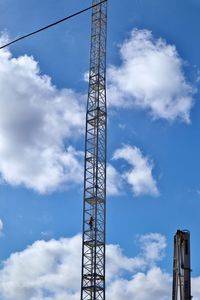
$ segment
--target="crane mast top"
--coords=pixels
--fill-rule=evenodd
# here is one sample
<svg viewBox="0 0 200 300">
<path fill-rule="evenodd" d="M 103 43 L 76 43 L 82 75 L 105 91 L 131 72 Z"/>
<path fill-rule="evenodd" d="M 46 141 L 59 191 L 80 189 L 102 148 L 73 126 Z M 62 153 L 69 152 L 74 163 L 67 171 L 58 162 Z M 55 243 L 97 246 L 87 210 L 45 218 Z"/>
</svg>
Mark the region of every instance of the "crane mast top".
<svg viewBox="0 0 200 300">
<path fill-rule="evenodd" d="M 192 299 L 191 292 L 191 275 L 190 254 L 190 235 L 189 231 L 184 231 L 178 230 L 175 236 L 174 237 L 174 251 L 173 272 L 173 287 L 172 300 L 190 300 Z"/>
<path fill-rule="evenodd" d="M 105 300 L 105 225 L 106 221 L 105 217 L 106 211 L 106 147 L 107 125 L 106 90 L 106 46 L 107 24 L 107 1 L 97 0 L 93 0 L 92 4 L 96 5 L 92 11 L 91 45 L 90 56 L 89 86 L 87 106 L 86 121 L 85 152 L 84 187 L 83 229 L 82 246 L 82 269 L 81 292 L 81 300 Z"/>
</svg>

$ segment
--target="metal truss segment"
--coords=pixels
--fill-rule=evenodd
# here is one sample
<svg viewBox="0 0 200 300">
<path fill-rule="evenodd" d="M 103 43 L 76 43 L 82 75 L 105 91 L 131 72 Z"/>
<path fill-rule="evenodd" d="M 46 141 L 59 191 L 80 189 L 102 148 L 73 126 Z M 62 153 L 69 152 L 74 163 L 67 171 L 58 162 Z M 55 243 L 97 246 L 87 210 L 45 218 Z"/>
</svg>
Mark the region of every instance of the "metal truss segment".
<svg viewBox="0 0 200 300">
<path fill-rule="evenodd" d="M 90 61 L 89 86 L 87 106 L 86 123 L 85 158 L 84 187 L 84 200 L 83 223 L 82 269 L 81 292 L 81 300 L 105 300 L 105 223 L 106 195 L 106 148 L 107 126 L 106 91 L 106 45 L 107 23 L 107 1 L 101 4 L 101 0 L 93 0 L 93 5 L 100 4 L 93 8 L 92 15 L 91 42 Z"/>
</svg>

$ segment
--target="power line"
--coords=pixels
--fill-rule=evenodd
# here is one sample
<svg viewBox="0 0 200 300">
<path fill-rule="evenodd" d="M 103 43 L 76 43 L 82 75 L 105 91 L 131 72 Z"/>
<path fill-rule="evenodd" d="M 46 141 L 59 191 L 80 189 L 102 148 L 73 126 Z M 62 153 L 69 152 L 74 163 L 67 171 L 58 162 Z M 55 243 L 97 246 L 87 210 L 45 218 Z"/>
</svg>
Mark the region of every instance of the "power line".
<svg viewBox="0 0 200 300">
<path fill-rule="evenodd" d="M 70 19 L 87 11 L 107 1 L 108 0 L 102 0 L 102 1 L 89 7 L 75 13 L 71 15 L 57 21 L 39 29 L 28 34 L 22 36 L 0 47 L 0 49 L 2 49 L 19 41 L 23 39 L 27 38 L 40 32 L 49 29 L 51 27 L 56 26 L 58 24 Z"/>
</svg>

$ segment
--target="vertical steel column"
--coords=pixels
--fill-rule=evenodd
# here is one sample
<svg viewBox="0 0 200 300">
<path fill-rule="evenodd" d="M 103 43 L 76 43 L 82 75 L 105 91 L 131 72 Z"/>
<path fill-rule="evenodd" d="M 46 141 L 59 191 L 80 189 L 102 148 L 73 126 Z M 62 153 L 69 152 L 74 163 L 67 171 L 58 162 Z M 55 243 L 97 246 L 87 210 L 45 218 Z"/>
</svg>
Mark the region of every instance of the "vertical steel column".
<svg viewBox="0 0 200 300">
<path fill-rule="evenodd" d="M 105 300 L 105 232 L 106 190 L 106 148 L 107 126 L 106 93 L 106 47 L 107 25 L 107 1 L 93 8 L 92 13 L 91 44 L 90 62 L 89 85 L 86 120 L 85 157 L 84 192 L 83 226 L 82 257 L 82 270 L 81 293 L 81 300 Z M 100 3 L 103 0 L 93 0 L 93 5 Z"/>
<path fill-rule="evenodd" d="M 174 237 L 174 252 L 173 273 L 173 283 L 172 300 L 190 300 L 192 299 L 191 292 L 191 275 L 190 254 L 190 235 L 189 231 L 181 231 L 179 229 Z"/>
</svg>

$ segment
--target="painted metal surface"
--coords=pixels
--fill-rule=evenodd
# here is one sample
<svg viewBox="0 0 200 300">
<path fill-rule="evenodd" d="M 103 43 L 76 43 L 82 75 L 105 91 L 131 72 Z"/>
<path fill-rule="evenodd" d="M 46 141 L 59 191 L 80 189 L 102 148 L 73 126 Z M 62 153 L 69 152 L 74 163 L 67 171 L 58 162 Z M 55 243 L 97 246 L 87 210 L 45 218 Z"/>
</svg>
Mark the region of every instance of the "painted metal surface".
<svg viewBox="0 0 200 300">
<path fill-rule="evenodd" d="M 173 271 L 173 283 L 172 300 L 190 300 L 192 299 L 191 292 L 191 273 L 190 252 L 190 235 L 189 231 L 181 231 L 179 229 L 174 237 L 174 250 Z"/>
</svg>

